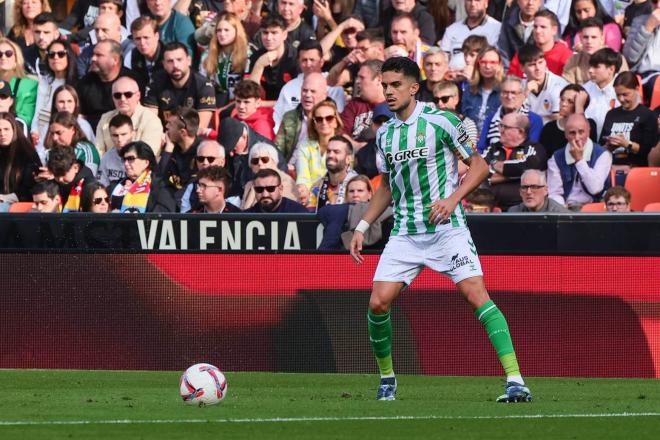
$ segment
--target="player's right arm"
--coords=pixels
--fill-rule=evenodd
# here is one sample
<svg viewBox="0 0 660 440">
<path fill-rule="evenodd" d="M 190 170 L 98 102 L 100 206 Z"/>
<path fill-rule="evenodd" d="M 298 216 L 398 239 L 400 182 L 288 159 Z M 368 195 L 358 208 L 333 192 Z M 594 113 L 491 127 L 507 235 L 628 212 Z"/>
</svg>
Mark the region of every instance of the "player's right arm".
<svg viewBox="0 0 660 440">
<path fill-rule="evenodd" d="M 391 188 L 389 182 L 389 174 L 383 173 L 380 185 L 369 203 L 368 207 L 361 221 L 371 224 L 378 219 L 391 203 L 392 197 Z M 364 237 L 364 233 L 356 229 L 351 240 L 350 252 L 352 257 L 356 263 L 361 264 L 364 260 L 361 254 Z"/>
</svg>

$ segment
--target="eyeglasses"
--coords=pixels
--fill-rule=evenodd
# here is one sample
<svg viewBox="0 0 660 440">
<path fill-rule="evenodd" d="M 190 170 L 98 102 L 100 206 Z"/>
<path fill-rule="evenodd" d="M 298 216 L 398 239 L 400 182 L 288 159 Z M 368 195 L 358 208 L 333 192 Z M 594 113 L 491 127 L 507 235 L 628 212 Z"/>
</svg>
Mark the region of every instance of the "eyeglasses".
<svg viewBox="0 0 660 440">
<path fill-rule="evenodd" d="M 137 159 L 137 156 L 125 156 L 122 158 L 122 162 L 127 163 L 125 162 L 132 163 Z"/>
<path fill-rule="evenodd" d="M 255 166 L 259 164 L 260 160 L 262 162 L 260 163 L 266 164 L 270 161 L 270 157 L 266 156 L 262 157 L 255 157 L 251 159 L 250 163 Z"/>
<path fill-rule="evenodd" d="M 0 58 L 4 57 L 3 56 L 7 58 L 12 58 L 14 55 L 14 51 L 12 50 L 7 50 L 3 51 L 0 51 Z"/>
<path fill-rule="evenodd" d="M 199 182 L 197 185 L 199 189 L 204 190 L 205 190 L 208 188 L 220 188 L 220 186 L 216 185 L 212 185 Z"/>
<path fill-rule="evenodd" d="M 498 66 L 500 63 L 500 61 L 496 61 L 480 60 L 478 64 L 481 66 Z"/>
<path fill-rule="evenodd" d="M 276 185 L 272 185 L 274 186 L 254 186 L 254 190 L 258 193 L 260 194 L 266 191 L 269 193 L 274 193 L 278 186 Z"/>
<path fill-rule="evenodd" d="M 327 123 L 329 123 L 335 120 L 335 115 L 328 115 L 326 116 L 314 116 L 314 121 L 319 124 L 325 121 Z"/>
<path fill-rule="evenodd" d="M 112 94 L 113 98 L 117 100 L 119 100 L 123 97 L 127 98 L 125 99 L 130 99 L 138 92 L 127 91 L 129 92 L 116 92 Z"/>
<path fill-rule="evenodd" d="M 521 91 L 517 91 L 501 90 L 500 93 L 500 95 L 517 95 L 521 93 Z"/>
<path fill-rule="evenodd" d="M 95 198 L 93 199 L 93 203 L 94 205 L 98 205 L 104 202 L 108 204 L 110 203 L 110 199 L 107 195 L 106 197 L 101 197 Z"/>
<path fill-rule="evenodd" d="M 441 101 L 443 104 L 447 104 L 450 99 L 454 97 L 454 95 L 448 95 L 444 96 L 436 97 L 434 95 L 433 100 L 436 103 L 434 104 L 439 104 Z"/>
<path fill-rule="evenodd" d="M 521 185 L 520 188 L 521 192 L 525 192 L 531 189 L 532 190 L 534 191 L 539 190 L 545 187 L 547 185 Z"/>
<path fill-rule="evenodd" d="M 52 59 L 59 58 L 64 58 L 67 56 L 67 52 L 63 50 L 61 51 L 54 51 L 48 52 L 48 58 Z"/>
<path fill-rule="evenodd" d="M 514 129 L 523 130 L 519 127 L 506 125 L 501 123 L 500 126 L 501 129 L 504 130 L 510 129 Z"/>
<path fill-rule="evenodd" d="M 210 156 L 196 156 L 196 161 L 202 163 L 205 161 L 208 161 L 210 165 L 211 164 L 216 160 L 216 157 Z"/>
</svg>

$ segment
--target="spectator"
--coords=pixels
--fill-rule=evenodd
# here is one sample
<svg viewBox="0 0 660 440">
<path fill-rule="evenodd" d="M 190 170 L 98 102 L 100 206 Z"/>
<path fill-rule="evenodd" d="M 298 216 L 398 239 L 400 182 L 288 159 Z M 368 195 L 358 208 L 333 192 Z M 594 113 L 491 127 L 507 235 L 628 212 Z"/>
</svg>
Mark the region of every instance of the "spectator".
<svg viewBox="0 0 660 440">
<path fill-rule="evenodd" d="M 59 187 L 53 180 L 45 180 L 34 185 L 31 190 L 33 206 L 32 210 L 41 214 L 48 213 L 60 213 L 62 208 L 61 198 L 60 194 Z"/>
<path fill-rule="evenodd" d="M 167 185 L 157 174 L 157 165 L 156 158 L 150 146 L 140 141 L 135 141 L 124 146 L 119 153 L 124 164 L 126 177 L 112 185 L 108 188 L 108 192 L 111 196 L 111 208 L 113 212 L 130 213 L 161 212 L 174 212 L 176 208 L 176 202 Z"/>
<path fill-rule="evenodd" d="M 358 72 L 356 83 L 356 87 L 358 90 L 358 97 L 351 100 L 346 106 L 341 114 L 344 135 L 345 134 L 354 139 L 358 138 L 363 130 L 367 128 L 371 125 L 371 117 L 373 108 L 377 105 L 385 101 L 381 80 L 380 70 L 383 63 L 377 60 L 370 60 L 363 63 Z"/>
<path fill-rule="evenodd" d="M 44 12 L 34 17 L 33 28 L 34 44 L 28 47 L 23 53 L 25 61 L 25 69 L 28 74 L 39 75 L 46 69 L 47 63 L 47 50 L 49 45 L 54 41 L 61 38 L 57 22 L 54 16 L 48 12 Z"/>
<path fill-rule="evenodd" d="M 229 193 L 231 183 L 231 179 L 226 169 L 218 166 L 210 166 L 199 171 L 197 175 L 197 194 L 200 204 L 200 208 L 192 212 L 207 213 L 235 213 L 240 212 L 240 209 L 225 200 L 225 196 Z"/>
<path fill-rule="evenodd" d="M 320 73 L 323 65 L 323 52 L 320 44 L 315 40 L 307 40 L 302 42 L 298 49 L 298 62 L 301 72 L 299 75 L 284 85 L 281 91 L 274 108 L 273 115 L 275 126 L 275 132 L 278 132 L 283 117 L 285 113 L 296 108 L 301 101 L 301 89 L 305 77 L 313 73 Z M 340 112 L 345 108 L 345 99 L 344 90 L 340 87 L 328 87 L 326 83 L 325 88 L 325 95 L 330 96 L 337 105 Z"/>
<path fill-rule="evenodd" d="M 121 158 L 119 152 L 124 146 L 135 141 L 135 130 L 131 118 L 123 114 L 117 114 L 110 119 L 109 124 L 108 123 L 112 147 L 107 150 L 101 159 L 97 175 L 97 180 L 105 186 L 109 186 L 110 184 L 125 178 L 125 169 Z"/>
<path fill-rule="evenodd" d="M 535 15 L 533 35 L 534 43 L 533 47 L 538 48 L 546 62 L 548 70 L 557 76 L 563 73 L 564 66 L 573 53 L 571 49 L 562 41 L 555 40 L 559 30 L 559 23 L 555 14 L 547 9 L 538 11 Z M 514 56 L 510 64 L 509 74 L 523 77 L 523 60 L 519 59 L 520 55 L 519 53 Z"/>
<path fill-rule="evenodd" d="M 155 73 L 149 85 L 144 101 L 146 107 L 157 113 L 162 123 L 166 124 L 172 114 L 180 107 L 192 108 L 198 111 L 200 121 L 199 128 L 206 129 L 209 125 L 213 112 L 216 108 L 215 93 L 212 82 L 205 77 L 191 69 L 192 60 L 185 45 L 177 42 L 165 44 L 163 57 L 164 71 Z"/>
<path fill-rule="evenodd" d="M 73 149 L 65 146 L 55 146 L 50 150 L 47 165 L 48 170 L 59 187 L 63 208 L 62 213 L 75 212 L 79 211 L 80 205 L 80 196 L 83 185 L 94 181 L 94 174 L 85 166 L 83 162 L 77 159 Z"/>
<path fill-rule="evenodd" d="M 131 118 L 136 140 L 144 141 L 154 150 L 154 154 L 158 155 L 161 148 L 163 126 L 160 120 L 154 113 L 140 104 L 141 94 L 138 84 L 132 77 L 121 76 L 112 84 L 112 98 L 114 105 L 114 109 L 102 115 L 97 127 L 96 144 L 99 151 L 104 153 L 110 149 L 113 144 L 109 123 L 114 116 L 122 114 Z"/>
<path fill-rule="evenodd" d="M 327 79 L 329 85 L 346 87 L 348 85 L 352 85 L 356 77 L 361 64 L 362 63 L 369 60 L 385 61 L 385 48 L 384 37 L 380 29 L 367 29 L 360 32 L 356 35 L 357 44 L 356 48 L 352 50 L 344 57 L 333 65 L 329 71 Z"/>
<path fill-rule="evenodd" d="M 363 202 L 365 203 L 370 201 L 373 195 L 374 191 L 372 187 L 371 182 L 367 176 L 363 175 L 354 175 L 348 182 L 346 186 L 346 197 L 347 203 L 358 203 Z"/>
<path fill-rule="evenodd" d="M 81 108 L 81 114 L 85 116 L 91 126 L 95 130 L 100 119 L 103 114 L 115 108 L 112 96 L 112 86 L 114 81 L 121 76 L 128 76 L 135 79 L 140 89 L 144 88 L 138 78 L 129 70 L 122 65 L 120 44 L 111 40 L 104 40 L 97 43 L 94 48 L 89 71 L 79 82 L 76 88 L 80 98 Z"/>
<path fill-rule="evenodd" d="M 48 0 L 16 0 L 13 4 L 13 25 L 6 37 L 14 41 L 19 46 L 15 49 L 19 50 L 23 53 L 35 43 L 34 28 L 34 21 L 37 16 L 44 12 L 51 12 L 51 8 Z"/>
<path fill-rule="evenodd" d="M 78 75 L 82 77 L 88 73 L 93 55 L 94 48 L 99 41 L 110 40 L 120 44 L 121 53 L 120 54 L 121 58 L 120 63 L 131 52 L 134 46 L 132 40 L 128 39 L 128 35 L 122 35 L 122 29 L 120 21 L 117 13 L 100 13 L 96 19 L 94 26 L 96 41 L 92 44 L 88 45 L 82 49 L 77 60 Z"/>
<path fill-rule="evenodd" d="M 448 70 L 447 56 L 439 47 L 431 47 L 423 54 L 423 70 L 426 76 L 426 80 L 420 82 L 420 86 L 416 96 L 416 101 L 427 102 L 433 102 L 433 92 L 435 85 L 444 80 Z"/>
<path fill-rule="evenodd" d="M 532 37 L 534 25 L 534 19 L 535 15 L 543 6 L 543 0 L 516 0 L 516 4 L 503 22 L 497 45 L 501 52 L 505 69 L 509 69 L 509 64 L 517 51 L 524 45 L 529 43 L 533 43 Z"/>
<path fill-rule="evenodd" d="M 540 116 L 533 112 L 529 111 L 529 107 L 525 104 L 525 94 L 522 80 L 514 76 L 507 76 L 501 84 L 500 94 L 501 106 L 493 113 L 487 116 L 478 143 L 478 151 L 483 152 L 487 146 L 499 142 L 500 138 L 500 122 L 502 117 L 509 113 L 518 113 L 526 115 L 529 119 L 530 125 L 528 136 L 530 141 L 534 142 L 538 142 L 543 126 L 543 122 Z"/>
<path fill-rule="evenodd" d="M 559 31 L 563 32 L 568 24 L 572 2 L 572 0 L 544 0 L 544 8 L 552 12 L 557 16 L 559 24 Z"/>
<path fill-rule="evenodd" d="M 503 209 L 507 209 L 521 202 L 520 191 L 520 177 L 526 169 L 546 169 L 547 158 L 543 146 L 537 143 L 533 143 L 528 140 L 529 120 L 526 116 L 519 113 L 509 113 L 504 116 L 500 125 L 500 142 L 491 145 L 484 152 L 484 158 L 490 166 L 490 177 L 488 181 L 497 201 L 497 205 Z"/>
<path fill-rule="evenodd" d="M 617 52 L 621 51 L 622 43 L 622 36 L 620 27 L 608 13 L 602 7 L 599 0 L 573 0 L 568 24 L 563 33 L 563 37 L 569 47 L 573 48 L 577 51 L 581 51 L 581 40 L 580 36 L 582 23 L 586 20 L 592 18 L 598 18 L 603 24 L 603 33 L 605 46 L 610 48 Z"/>
<path fill-rule="evenodd" d="M 79 17 L 81 18 L 68 16 L 61 25 L 67 30 L 76 29 L 67 36 L 74 44 L 84 47 L 89 44 L 94 45 L 99 41 L 94 25 L 98 16 L 105 14 L 111 14 L 115 15 L 120 19 L 121 23 L 125 23 L 124 10 L 124 0 L 83 0 L 76 3 L 70 12 L 74 16 L 81 11 L 85 17 Z M 118 42 L 122 41 L 128 37 L 128 31 L 121 25 L 121 40 L 115 40 Z M 74 22 L 69 20 L 73 18 L 79 22 L 73 27 Z"/>
<path fill-rule="evenodd" d="M 38 137 L 42 130 L 48 126 L 50 118 L 54 91 L 60 86 L 64 84 L 73 86 L 77 83 L 78 77 L 76 69 L 76 56 L 69 43 L 65 40 L 55 40 L 47 47 L 47 62 L 39 77 L 36 102 L 36 112 L 32 122 L 31 131 L 32 135 Z"/>
<path fill-rule="evenodd" d="M 631 212 L 631 193 L 623 187 L 619 186 L 614 186 L 607 190 L 604 196 L 605 205 L 608 212 L 617 213 L 627 213 Z"/>
<path fill-rule="evenodd" d="M 603 25 L 601 20 L 595 17 L 586 19 L 581 24 L 580 40 L 581 44 L 579 50 L 570 58 L 564 67 L 563 77 L 569 82 L 577 84 L 583 84 L 590 79 L 588 74 L 590 57 L 598 50 L 606 47 L 603 32 Z M 621 57 L 621 67 L 619 71 L 628 71 L 629 69 L 625 58 Z"/>
<path fill-rule="evenodd" d="M 391 28 L 394 24 L 396 17 L 407 13 L 415 22 L 418 26 L 420 38 L 425 42 L 431 44 L 437 40 L 437 37 L 434 20 L 425 6 L 413 0 L 391 0 L 391 7 L 387 8 L 383 11 L 380 23 L 383 27 L 387 45 L 394 43 L 389 38 L 391 34 Z"/>
<path fill-rule="evenodd" d="M 592 105 L 584 111 L 587 117 L 593 119 L 596 123 L 597 129 L 596 138 L 599 139 L 602 132 L 604 120 L 608 110 L 612 109 L 619 103 L 617 99 L 613 84 L 616 75 L 621 65 L 621 56 L 609 48 L 603 48 L 594 53 L 590 58 L 589 63 L 589 71 L 590 80 L 583 85 L 588 94 Z"/>
<path fill-rule="evenodd" d="M 74 42 L 78 43 L 86 40 L 95 20 L 99 13 L 100 3 L 96 0 L 75 0 L 67 16 L 61 24 L 62 28 L 68 31 L 76 29 L 80 31 L 71 33 L 71 36 Z"/>
<path fill-rule="evenodd" d="M 215 166 L 224 167 L 225 163 L 225 151 L 224 147 L 215 141 L 209 140 L 204 140 L 198 145 L 195 159 L 196 165 L 196 170 L 198 171 L 211 166 Z M 196 177 L 189 183 L 181 199 L 181 212 L 188 212 L 192 210 L 200 209 L 201 207 L 197 193 L 197 181 Z"/>
<path fill-rule="evenodd" d="M 143 84 L 147 84 L 152 80 L 155 73 L 163 70 L 163 43 L 161 43 L 157 23 L 153 18 L 146 16 L 141 16 L 131 23 L 131 33 L 135 48 L 124 57 L 124 67 L 131 69 Z"/>
<path fill-rule="evenodd" d="M 170 0 L 146 0 L 146 5 L 151 15 L 158 24 L 158 31 L 161 42 L 165 44 L 175 42 L 185 45 L 187 53 L 193 53 L 196 46 L 193 36 L 195 29 L 190 19 L 186 16 L 173 9 L 172 4 Z"/>
<path fill-rule="evenodd" d="M 372 123 L 370 129 L 374 134 L 374 138 L 368 141 L 366 145 L 359 149 L 355 155 L 356 160 L 355 169 L 358 174 L 363 174 L 372 179 L 380 175 L 377 166 L 377 158 L 376 134 L 381 126 L 395 115 L 389 109 L 385 102 L 374 107 L 372 114 Z"/>
<path fill-rule="evenodd" d="M 263 91 L 257 83 L 248 79 L 240 81 L 236 86 L 235 91 L 235 105 L 230 116 L 245 123 L 258 133 L 272 141 L 275 137 L 274 132 L 273 107 L 261 107 L 261 98 Z"/>
<path fill-rule="evenodd" d="M 82 189 L 80 204 L 80 211 L 84 212 L 99 213 L 110 213 L 110 198 L 104 185 L 98 182 L 92 182 L 84 185 Z"/>
<path fill-rule="evenodd" d="M 68 112 L 75 116 L 78 124 L 85 138 L 93 142 L 95 141 L 94 131 L 92 129 L 88 121 L 80 115 L 80 104 L 78 95 L 74 87 L 66 84 L 56 88 L 53 94 L 52 105 L 50 113 L 51 116 L 59 112 Z M 36 150 L 44 164 L 46 160 L 44 144 L 48 133 L 48 126 L 44 126 L 38 135 L 32 134 L 33 143 L 36 144 Z"/>
<path fill-rule="evenodd" d="M 489 46 L 482 50 L 477 57 L 476 62 L 477 68 L 473 70 L 472 78 L 470 80 L 469 85 L 464 82 L 462 86 L 463 92 L 463 96 L 461 102 L 461 113 L 473 120 L 476 124 L 479 132 L 483 129 L 486 117 L 500 106 L 500 94 L 499 90 L 501 82 L 504 76 L 502 61 L 499 52 L 495 47 Z"/>
<path fill-rule="evenodd" d="M 562 148 L 566 145 L 567 141 L 564 130 L 566 122 L 569 116 L 573 114 L 584 114 L 586 109 L 590 106 L 590 98 L 586 91 L 582 86 L 574 84 L 569 84 L 560 92 L 560 105 L 558 118 L 545 124 L 541 133 L 539 142 L 544 146 L 548 158 L 553 156 L 554 152 Z M 597 141 L 596 133 L 597 133 L 596 122 L 592 119 L 588 119 L 590 127 L 590 139 L 595 142 Z"/>
<path fill-rule="evenodd" d="M 243 211 L 250 213 L 308 213 L 307 209 L 302 205 L 296 201 L 286 196 L 284 188 L 281 181 L 282 173 L 270 168 L 263 168 L 257 172 L 252 186 L 252 190 L 255 194 L 256 202 L 253 206 Z"/>
<path fill-rule="evenodd" d="M 471 213 L 484 213 L 501 212 L 500 208 L 496 208 L 496 200 L 495 196 L 491 190 L 487 188 L 477 188 L 465 197 L 463 201 L 463 206 L 466 212 Z"/>
<path fill-rule="evenodd" d="M 489 45 L 496 45 L 500 34 L 501 27 L 501 23 L 495 19 L 487 15 L 486 11 L 489 0 L 465 0 L 464 4 L 467 14 L 466 20 L 457 21 L 447 28 L 440 44 L 440 46 L 450 57 L 460 52 L 464 40 L 471 35 L 478 35 L 486 37 Z"/>
<path fill-rule="evenodd" d="M 287 42 L 287 26 L 282 16 L 272 15 L 262 19 L 260 34 L 263 42 L 263 48 L 253 53 L 250 59 L 251 70 L 250 77 L 253 81 L 260 83 L 266 92 L 266 100 L 275 102 L 283 86 L 297 75 L 297 64 L 296 49 Z"/>
<path fill-rule="evenodd" d="M 308 142 L 300 147 L 300 153 L 296 165 L 297 185 L 302 205 L 307 205 L 310 200 L 309 192 L 313 183 L 324 175 L 327 171 L 325 163 L 328 144 L 331 138 L 342 133 L 343 125 L 335 104 L 331 101 L 326 100 L 314 105 L 308 125 Z"/>
<path fill-rule="evenodd" d="M 301 16 L 305 8 L 305 0 L 278 0 L 276 13 L 283 19 L 285 25 L 284 29 L 286 32 L 286 40 L 287 44 L 294 48 L 298 47 L 300 43 L 311 38 L 315 38 L 314 32 L 308 24 L 303 21 Z M 267 45 L 263 40 L 264 34 L 263 19 L 261 30 L 254 38 L 257 48 L 261 49 Z"/>
<path fill-rule="evenodd" d="M 633 0 L 625 9 L 623 25 L 622 24 L 624 36 L 628 37 L 630 32 L 632 28 L 633 20 L 639 16 L 651 14 L 653 10 L 655 1 L 650 0 Z M 616 21 L 620 24 L 618 20 Z"/>
<path fill-rule="evenodd" d="M 459 103 L 459 90 L 457 85 L 450 81 L 443 80 L 435 85 L 433 91 L 433 101 L 438 109 L 451 111 L 457 114 L 457 115 L 462 122 L 468 135 L 474 144 L 476 144 L 478 139 L 478 131 L 475 122 L 471 119 L 457 112 L 457 107 Z"/>
<path fill-rule="evenodd" d="M 319 209 L 326 205 L 333 204 L 341 204 L 345 202 L 346 196 L 346 185 L 351 178 L 358 174 L 350 168 L 353 160 L 353 150 L 351 142 L 343 136 L 338 135 L 331 138 L 328 143 L 325 162 L 325 166 L 327 170 L 326 174 L 314 183 L 310 191 L 310 197 L 307 207 L 312 208 Z"/>
<path fill-rule="evenodd" d="M 243 78 L 247 70 L 248 62 L 251 52 L 248 46 L 248 40 L 244 28 L 237 16 L 226 11 L 219 14 L 215 21 L 215 33 L 202 57 L 202 61 L 200 65 L 200 73 L 212 80 L 216 95 L 216 105 L 222 107 L 228 104 L 234 97 L 234 88 Z"/>
<path fill-rule="evenodd" d="M 656 0 L 653 11 L 647 15 L 641 15 L 634 19 L 631 27 L 631 31 L 628 36 L 624 45 L 623 54 L 631 64 L 631 69 L 641 75 L 644 88 L 644 96 L 647 101 L 650 101 L 654 87 L 658 72 L 660 72 L 660 2 Z"/>
<path fill-rule="evenodd" d="M 541 49 L 535 46 L 528 46 L 521 48 L 519 52 L 520 60 L 527 79 L 526 85 L 527 101 L 530 111 L 535 113 L 542 117 L 544 123 L 557 118 L 559 110 L 559 99 L 560 91 L 568 84 L 566 80 L 549 70 L 547 66 L 547 62 Z"/>
<path fill-rule="evenodd" d="M 170 116 L 166 126 L 166 132 L 167 140 L 160 156 L 158 167 L 158 173 L 164 181 L 172 187 L 174 191 L 175 198 L 179 204 L 187 185 L 191 182 L 193 177 L 197 148 L 203 139 L 197 135 L 199 123 L 199 117 L 195 109 L 183 108 Z"/>
<path fill-rule="evenodd" d="M 28 129 L 26 124 L 23 120 L 16 116 L 15 111 L 15 105 L 14 107 L 15 100 L 10 86 L 8 82 L 0 80 L 0 112 L 4 112 L 12 114 L 14 117 L 18 127 L 25 137 L 29 136 L 28 135 Z"/>
<path fill-rule="evenodd" d="M 358 41 L 357 36 L 365 30 L 364 24 L 359 16 L 354 15 L 350 15 L 338 25 L 334 24 L 335 28 L 330 30 L 324 35 L 320 24 L 317 29 L 317 33 L 321 39 L 320 44 L 323 54 L 323 59 L 333 65 L 343 59 L 352 52 L 356 50 Z M 331 14 L 329 2 L 323 4 L 317 1 L 313 8 L 322 15 Z M 341 40 L 342 45 L 336 44 Z M 323 12 L 318 8 L 324 8 Z M 339 3 L 335 2 L 333 6 Z M 325 17 L 319 20 L 325 20 Z"/>
<path fill-rule="evenodd" d="M 480 35 L 471 35 L 466 38 L 461 47 L 461 51 L 452 55 L 449 61 L 447 79 L 457 82 L 465 81 L 469 81 L 472 76 L 477 56 L 484 49 L 489 46 L 487 38 Z"/>
<path fill-rule="evenodd" d="M 252 40 L 260 28 L 263 1 L 241 0 L 231 0 L 223 2 L 224 11 L 219 11 L 220 15 L 222 12 L 234 14 L 241 22 L 246 34 L 248 40 Z M 194 35 L 198 43 L 203 46 L 207 46 L 215 34 L 215 20 L 213 14 L 208 14 L 201 24 L 195 23 L 198 27 Z"/>
<path fill-rule="evenodd" d="M 565 131 L 568 142 L 565 147 L 555 152 L 548 162 L 548 178 L 549 196 L 556 201 L 574 211 L 579 211 L 582 205 L 600 200 L 602 193 L 609 183 L 612 160 L 612 155 L 606 149 L 590 140 L 590 126 L 584 115 L 575 114 L 568 117 L 565 127 Z"/>
<path fill-rule="evenodd" d="M 406 49 L 406 56 L 416 62 L 421 69 L 423 66 L 423 55 L 430 47 L 420 39 L 418 24 L 410 14 L 401 14 L 394 17 L 391 26 L 391 36 L 393 44 Z"/>
<path fill-rule="evenodd" d="M 38 82 L 26 76 L 24 69 L 24 59 L 19 45 L 4 37 L 0 37 L 0 80 L 9 83 L 15 102 L 15 109 L 16 115 L 30 127 L 35 113 L 35 109 L 38 85 Z"/>
<path fill-rule="evenodd" d="M 41 164 L 38 156 L 18 126 L 14 117 L 10 113 L 2 112 L 0 116 L 0 202 L 12 203 L 18 201 L 27 201 L 31 200 L 30 190 L 35 183 L 33 173 L 37 171 Z"/>
<path fill-rule="evenodd" d="M 610 110 L 606 114 L 601 135 L 601 144 L 610 150 L 613 155 L 613 165 L 638 166 L 648 166 L 648 155 L 650 151 L 658 142 L 658 127 L 656 114 L 640 103 L 639 84 L 637 77 L 633 72 L 624 72 L 615 79 L 613 84 L 620 106 Z"/>
<path fill-rule="evenodd" d="M 256 175 L 263 169 L 271 169 L 276 171 L 279 175 L 280 184 L 282 185 L 282 194 L 287 198 L 297 202 L 299 197 L 295 182 L 292 177 L 277 168 L 279 158 L 278 153 L 276 148 L 269 144 L 258 142 L 249 150 L 249 162 L 251 171 Z M 245 210 L 252 207 L 256 202 L 258 197 L 254 189 L 254 179 L 246 184 L 241 200 L 241 210 Z"/>
<path fill-rule="evenodd" d="M 76 158 L 81 161 L 86 168 L 88 168 L 95 176 L 100 162 L 100 154 L 96 148 L 85 136 L 77 122 L 76 117 L 68 112 L 57 112 L 51 119 L 45 143 L 46 150 L 49 150 L 56 146 L 68 146 L 74 150 Z"/>
<path fill-rule="evenodd" d="M 569 210 L 554 200 L 548 197 L 548 189 L 545 172 L 537 169 L 529 169 L 523 172 L 520 182 L 520 194 L 522 199 L 522 203 L 511 207 L 507 212 L 514 213 L 544 212 L 559 213 L 569 213 Z"/>
</svg>

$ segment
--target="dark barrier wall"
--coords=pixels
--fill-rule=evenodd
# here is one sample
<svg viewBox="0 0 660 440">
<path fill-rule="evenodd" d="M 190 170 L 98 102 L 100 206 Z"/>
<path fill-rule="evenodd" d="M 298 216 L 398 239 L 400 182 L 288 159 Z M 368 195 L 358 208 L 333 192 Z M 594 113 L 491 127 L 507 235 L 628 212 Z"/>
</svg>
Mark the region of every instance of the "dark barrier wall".
<svg viewBox="0 0 660 440">
<path fill-rule="evenodd" d="M 354 265 L 348 255 L 204 254 L 32 254 L 0 253 L 3 290 L 0 300 L 0 368 L 166 369 L 179 371 L 196 362 L 207 361 L 229 371 L 253 370 L 301 372 L 377 372 L 366 334 L 366 311 L 371 280 L 378 258 L 371 254 L 364 265 Z M 508 318 L 524 374 L 545 376 L 660 377 L 660 257 L 532 256 L 486 256 L 482 258 L 488 289 Z M 501 375 L 499 364 L 482 328 L 448 280 L 427 270 L 402 294 L 393 313 L 395 328 L 395 367 L 398 372 L 451 375 Z"/>
</svg>

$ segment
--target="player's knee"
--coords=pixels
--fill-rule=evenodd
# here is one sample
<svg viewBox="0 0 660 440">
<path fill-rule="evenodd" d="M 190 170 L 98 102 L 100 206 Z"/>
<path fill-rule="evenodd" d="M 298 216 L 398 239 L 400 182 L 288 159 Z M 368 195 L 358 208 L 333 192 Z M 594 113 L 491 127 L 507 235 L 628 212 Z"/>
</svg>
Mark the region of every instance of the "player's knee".
<svg viewBox="0 0 660 440">
<path fill-rule="evenodd" d="M 372 296 L 369 303 L 369 310 L 374 314 L 379 315 L 384 314 L 388 312 L 390 308 L 389 302 L 383 301 L 380 297 Z"/>
</svg>

